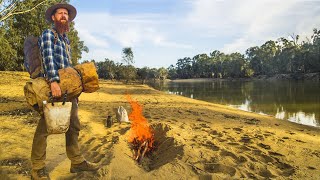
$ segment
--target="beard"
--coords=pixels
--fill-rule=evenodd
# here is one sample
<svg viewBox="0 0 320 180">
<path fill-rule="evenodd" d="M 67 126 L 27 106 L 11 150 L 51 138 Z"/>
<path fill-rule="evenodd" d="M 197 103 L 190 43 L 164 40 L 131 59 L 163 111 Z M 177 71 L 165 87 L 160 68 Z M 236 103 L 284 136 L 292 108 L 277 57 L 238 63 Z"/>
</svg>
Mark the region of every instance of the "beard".
<svg viewBox="0 0 320 180">
<path fill-rule="evenodd" d="M 70 28 L 69 23 L 68 21 L 62 22 L 61 21 L 61 20 L 65 20 L 67 19 L 62 19 L 59 21 L 55 21 L 55 23 L 54 21 L 55 27 L 58 33 L 62 33 L 69 32 Z"/>
</svg>

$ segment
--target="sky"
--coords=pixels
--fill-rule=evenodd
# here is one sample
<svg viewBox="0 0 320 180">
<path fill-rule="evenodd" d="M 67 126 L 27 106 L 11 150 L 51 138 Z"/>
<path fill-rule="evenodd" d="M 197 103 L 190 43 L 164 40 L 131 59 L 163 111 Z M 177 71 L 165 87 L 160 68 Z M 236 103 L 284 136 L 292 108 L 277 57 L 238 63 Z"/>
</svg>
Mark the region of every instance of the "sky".
<svg viewBox="0 0 320 180">
<path fill-rule="evenodd" d="M 75 26 L 81 39 L 89 49 L 89 53 L 83 53 L 80 61 L 93 59 L 97 61 L 103 61 L 107 58 L 122 63 L 122 48 L 131 47 L 134 55 L 134 67 L 148 67 L 153 68 L 168 67 L 176 64 L 177 60 L 186 57 L 193 57 L 198 54 L 209 53 L 215 50 L 227 53 L 239 52 L 243 54 L 249 47 L 260 46 L 269 40 L 276 40 L 281 37 L 289 38 L 293 35 L 299 35 L 302 41 L 311 36 L 314 28 L 320 28 L 320 0 L 214 0 L 89 0 L 73 0 L 69 2 L 77 8 L 77 16 L 75 20 Z"/>
</svg>

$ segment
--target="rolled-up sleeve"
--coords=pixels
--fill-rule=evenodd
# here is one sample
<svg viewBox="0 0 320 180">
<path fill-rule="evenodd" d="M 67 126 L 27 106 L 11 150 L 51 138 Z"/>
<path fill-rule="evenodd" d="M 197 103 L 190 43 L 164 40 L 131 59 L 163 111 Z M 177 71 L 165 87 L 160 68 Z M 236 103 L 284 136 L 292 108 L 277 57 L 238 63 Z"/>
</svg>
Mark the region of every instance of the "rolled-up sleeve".
<svg viewBox="0 0 320 180">
<path fill-rule="evenodd" d="M 46 74 L 47 77 L 50 82 L 56 81 L 58 82 L 60 81 L 58 73 L 58 66 L 57 62 L 54 61 L 54 43 L 55 39 L 54 34 L 51 30 L 48 29 L 43 32 L 40 38 L 39 43 L 42 55 L 44 62 L 44 66 Z"/>
</svg>

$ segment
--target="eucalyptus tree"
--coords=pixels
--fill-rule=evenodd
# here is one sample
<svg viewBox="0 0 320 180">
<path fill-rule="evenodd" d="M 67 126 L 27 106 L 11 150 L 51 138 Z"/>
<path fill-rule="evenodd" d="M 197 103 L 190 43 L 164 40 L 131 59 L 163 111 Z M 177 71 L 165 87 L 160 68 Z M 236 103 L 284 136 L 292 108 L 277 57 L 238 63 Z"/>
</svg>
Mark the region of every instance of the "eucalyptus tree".
<svg viewBox="0 0 320 180">
<path fill-rule="evenodd" d="M 84 41 L 81 41 L 79 35 L 78 36 L 78 31 L 75 29 L 74 22 L 72 22 L 70 28 L 70 32 L 68 33 L 68 37 L 71 43 L 72 57 L 71 59 L 73 64 L 75 65 L 78 64 L 79 59 L 83 58 L 82 57 L 82 52 L 86 52 L 87 53 L 89 52 L 89 48 L 88 47 L 84 45 Z"/>
<path fill-rule="evenodd" d="M 166 68 L 162 67 L 158 69 L 159 78 L 160 80 L 164 80 L 167 79 L 168 74 L 168 70 Z"/>
<path fill-rule="evenodd" d="M 187 79 L 192 77 L 192 62 L 191 58 L 187 57 L 186 57 L 182 59 L 178 59 L 177 63 L 176 64 L 177 68 L 177 72 L 178 78 L 182 78 Z"/>
<path fill-rule="evenodd" d="M 134 57 L 133 52 L 131 47 L 126 47 L 122 49 L 122 56 L 123 62 L 124 62 L 128 65 L 130 65 L 134 63 L 134 59 L 133 59 Z"/>
<path fill-rule="evenodd" d="M 141 81 L 143 85 L 148 78 L 149 80 L 150 74 L 150 68 L 148 67 L 144 67 L 142 68 L 137 68 L 137 78 L 141 80 Z"/>
<path fill-rule="evenodd" d="M 113 79 L 115 78 L 117 69 L 117 65 L 114 62 L 114 61 L 107 58 L 105 58 L 105 61 L 101 61 L 96 63 L 97 68 L 97 72 L 99 76 L 99 78 L 108 79 L 114 80 Z"/>
<path fill-rule="evenodd" d="M 24 70 L 23 63 L 24 56 L 23 49 L 23 45 L 25 38 L 31 35 L 40 36 L 41 32 L 45 29 L 50 29 L 52 25 L 47 23 L 45 20 L 45 12 L 48 7 L 56 3 L 61 2 L 69 2 L 69 0 L 63 0 L 65 1 L 57 0 L 46 1 L 34 0 L 20 0 L 18 1 L 12 0 L 6 2 L 14 3 L 15 5 L 13 11 L 11 11 L 10 15 L 7 14 L 5 19 L 1 22 L 0 27 L 0 39 L 4 39 L 3 42 L 4 46 L 1 46 L 0 49 L 3 54 L 0 60 L 1 70 Z M 83 41 L 80 41 L 78 34 L 74 27 L 74 22 L 70 26 L 69 39 L 71 43 L 72 59 L 73 64 L 77 64 L 79 59 L 82 57 L 82 51 L 88 52 L 88 48 L 85 46 Z M 23 11 L 27 9 L 32 9 L 29 11 Z"/>
<path fill-rule="evenodd" d="M 168 72 L 168 78 L 171 79 L 176 79 L 178 76 L 177 72 L 177 68 L 173 65 L 171 65 L 167 68 Z"/>
<path fill-rule="evenodd" d="M 199 54 L 193 57 L 192 60 L 192 71 L 193 69 L 192 76 L 194 78 L 206 78 L 211 76 L 212 72 L 211 72 L 209 56 L 208 55 L 204 53 L 205 54 Z"/>
<path fill-rule="evenodd" d="M 210 53 L 210 59 L 209 57 L 211 69 L 213 71 L 215 79 L 216 78 L 222 78 L 222 75 L 224 71 L 223 68 L 223 63 L 225 59 L 225 54 L 217 50 L 214 50 L 214 51 Z"/>
<path fill-rule="evenodd" d="M 149 77 L 154 80 L 159 79 L 159 74 L 158 69 L 154 68 L 151 68 L 149 72 Z"/>
<path fill-rule="evenodd" d="M 309 71 L 312 72 L 320 72 L 320 30 L 316 29 L 314 29 L 313 32 L 313 34 L 311 38 L 312 42 L 312 46 L 310 48 L 310 52 Z"/>
<path fill-rule="evenodd" d="M 229 63 L 226 70 L 227 72 L 227 76 L 230 77 L 237 78 L 244 77 L 245 75 L 245 60 L 244 55 L 243 55 L 239 53 L 233 53 L 229 55 L 228 54 Z"/>
<path fill-rule="evenodd" d="M 0 29 L 0 52 L 1 50 L 0 57 L 0 71 L 2 71 L 10 69 L 14 69 L 16 66 L 15 60 L 14 62 L 12 59 L 12 57 L 15 57 L 17 53 L 17 51 L 13 48 L 8 40 L 5 36 L 5 30 L 1 28 Z"/>
<path fill-rule="evenodd" d="M 134 79 L 133 74 L 136 73 L 136 69 L 135 68 L 131 68 L 134 66 L 130 65 L 134 63 L 133 57 L 134 58 L 133 52 L 131 48 L 132 47 L 126 47 L 122 49 L 122 61 L 127 65 L 122 68 L 121 68 L 123 72 L 120 72 L 122 78 L 125 79 L 126 79 L 126 84 L 129 80 Z"/>
</svg>

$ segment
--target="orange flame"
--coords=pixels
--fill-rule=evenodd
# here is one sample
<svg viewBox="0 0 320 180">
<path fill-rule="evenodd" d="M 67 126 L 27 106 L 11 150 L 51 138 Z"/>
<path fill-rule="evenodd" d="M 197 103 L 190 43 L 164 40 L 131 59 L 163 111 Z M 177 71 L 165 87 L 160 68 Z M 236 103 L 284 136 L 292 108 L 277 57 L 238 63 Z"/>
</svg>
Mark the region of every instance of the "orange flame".
<svg viewBox="0 0 320 180">
<path fill-rule="evenodd" d="M 129 118 L 131 122 L 131 130 L 128 138 L 128 142 L 130 143 L 134 143 L 138 141 L 139 144 L 142 144 L 143 142 L 148 141 L 148 150 L 146 151 L 150 151 L 152 149 L 154 141 L 154 135 L 153 130 L 149 125 L 147 120 L 142 114 L 142 107 L 138 102 L 133 100 L 129 94 L 127 94 L 126 97 L 132 108 L 132 112 L 130 113 Z"/>
</svg>

